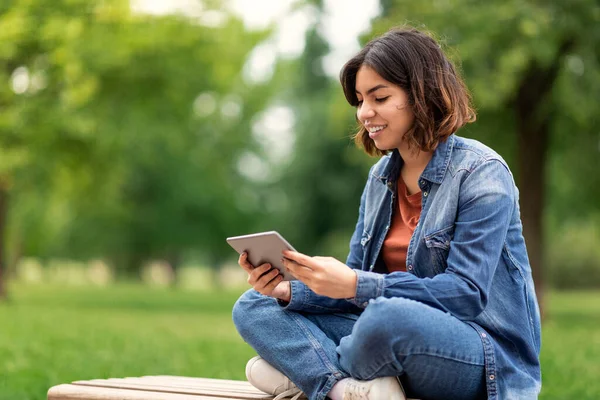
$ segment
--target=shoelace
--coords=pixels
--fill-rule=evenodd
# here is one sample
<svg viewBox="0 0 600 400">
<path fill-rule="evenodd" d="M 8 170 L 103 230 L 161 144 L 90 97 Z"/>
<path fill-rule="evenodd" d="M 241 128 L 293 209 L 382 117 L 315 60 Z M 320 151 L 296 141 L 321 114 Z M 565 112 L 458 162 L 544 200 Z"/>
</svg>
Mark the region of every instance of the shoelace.
<svg viewBox="0 0 600 400">
<path fill-rule="evenodd" d="M 346 383 L 346 387 L 344 391 L 344 400 L 368 400 L 368 387 L 361 382 L 351 380 Z"/>
<path fill-rule="evenodd" d="M 273 400 L 281 400 L 286 398 L 290 396 L 295 396 L 290 400 L 298 400 L 303 394 L 303 393 L 298 387 L 294 387 L 283 392 L 276 396 Z"/>
</svg>

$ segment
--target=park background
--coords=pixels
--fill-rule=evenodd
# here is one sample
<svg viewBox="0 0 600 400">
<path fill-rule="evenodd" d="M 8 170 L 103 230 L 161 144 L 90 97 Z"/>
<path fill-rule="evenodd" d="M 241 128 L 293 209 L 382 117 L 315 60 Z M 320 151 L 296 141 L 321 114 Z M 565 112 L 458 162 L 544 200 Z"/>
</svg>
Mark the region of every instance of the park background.
<svg viewBox="0 0 600 400">
<path fill-rule="evenodd" d="M 0 4 L 0 336 L 0 399 L 43 399 L 49 386 L 80 379 L 164 374 L 244 379 L 244 365 L 254 352 L 237 335 L 229 316 L 234 301 L 248 287 L 225 237 L 276 229 L 302 252 L 345 259 L 369 165 L 377 161 L 355 148 L 350 138 L 356 127 L 353 110 L 346 102 L 336 77 L 342 64 L 371 37 L 403 23 L 431 31 L 458 66 L 471 92 L 479 119 L 458 133 L 488 143 L 507 160 L 519 185 L 525 234 L 544 315 L 542 353 L 543 399 L 600 399 L 600 172 L 600 5 L 593 0 L 535 1 L 507 0 L 346 1 L 290 0 L 164 0 L 3 0 Z"/>
</svg>

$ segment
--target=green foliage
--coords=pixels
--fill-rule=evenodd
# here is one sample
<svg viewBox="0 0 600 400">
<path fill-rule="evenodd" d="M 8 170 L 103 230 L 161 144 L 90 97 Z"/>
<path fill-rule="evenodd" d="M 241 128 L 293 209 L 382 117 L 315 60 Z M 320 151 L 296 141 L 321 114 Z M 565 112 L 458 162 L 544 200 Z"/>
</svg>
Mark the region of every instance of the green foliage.
<svg viewBox="0 0 600 400">
<path fill-rule="evenodd" d="M 356 149 L 350 137 L 356 125 L 353 115 L 354 111 L 346 102 L 339 83 L 324 75 L 320 62 L 329 49 L 327 45 L 316 29 L 317 20 L 315 26 L 307 32 L 305 51 L 297 61 L 290 65 L 281 65 L 274 78 L 284 88 L 279 96 L 283 103 L 293 109 L 296 122 L 294 128 L 296 139 L 293 157 L 283 170 L 281 178 L 272 184 L 273 188 L 283 189 L 289 205 L 273 216 L 272 224 L 286 227 L 281 231 L 299 251 L 309 254 L 330 255 L 345 261 L 348 251 L 348 243 L 358 216 L 359 199 L 366 180 L 369 165 L 376 160 L 363 156 L 360 150 Z"/>
<path fill-rule="evenodd" d="M 226 236 L 273 229 L 281 231 L 298 249 L 310 254 L 332 255 L 344 260 L 357 216 L 359 200 L 369 166 L 376 161 L 355 148 L 349 137 L 355 128 L 354 110 L 346 103 L 338 82 L 324 75 L 319 63 L 330 50 L 317 29 L 322 9 L 320 0 L 297 4 L 298 9 L 309 4 L 318 13 L 308 32 L 305 51 L 297 60 L 278 61 L 273 79 L 260 85 L 244 82 L 241 73 L 252 49 L 267 39 L 270 32 L 246 32 L 240 20 L 229 15 L 222 26 L 208 27 L 181 16 L 150 16 L 131 13 L 127 0 L 96 1 L 59 0 L 50 7 L 43 0 L 11 0 L 0 5 L 0 151 L 0 190 L 9 192 L 9 211 L 6 241 L 12 260 L 24 256 L 79 259 L 102 258 L 125 272 L 133 273 L 146 259 L 163 258 L 175 266 L 188 259 L 216 267 L 233 254 L 224 241 Z M 556 81 L 537 112 L 540 119 L 551 115 L 551 137 L 546 167 L 548 182 L 545 212 L 551 249 L 559 245 L 563 224 L 600 212 L 600 180 L 595 161 L 599 152 L 598 121 L 600 9 L 593 1 L 547 2 L 494 1 L 478 4 L 465 0 L 410 2 L 403 0 L 383 0 L 383 16 L 375 21 L 370 37 L 405 22 L 434 31 L 459 66 L 473 95 L 479 119 L 458 133 L 484 141 L 505 156 L 518 179 L 516 159 L 518 143 L 514 100 L 530 66 L 551 67 L 565 42 L 571 47 L 559 63 Z M 260 116 L 272 116 L 273 106 L 289 107 L 293 116 L 294 149 L 285 160 L 272 161 L 274 149 L 260 144 Z M 267 167 L 270 175 L 251 179 L 245 172 L 251 169 L 248 153 Z M 221 9 L 220 0 L 204 6 Z M 528 182 L 518 182 L 522 192 Z M 548 252 L 546 259 L 558 259 Z"/>
<path fill-rule="evenodd" d="M 230 379 L 244 379 L 244 363 L 256 353 L 237 335 L 231 319 L 231 309 L 240 292 L 201 293 L 151 289 L 135 286 L 118 285 L 104 289 L 82 288 L 16 286 L 10 303 L 0 305 L 0 321 L 11 321 L 0 332 L 0 399 L 43 400 L 50 386 L 81 379 L 165 374 Z M 600 386 L 598 382 L 600 349 L 600 297 L 598 293 L 584 292 L 558 293 L 550 293 L 546 323 L 543 327 L 542 354 L 543 386 L 541 400 L 570 399 L 591 400 L 600 397 Z"/>
<path fill-rule="evenodd" d="M 519 174 L 514 161 L 516 144 L 513 103 L 529 67 L 534 64 L 547 67 L 555 63 L 561 46 L 568 42 L 573 43 L 565 62 L 560 67 L 559 78 L 543 108 L 543 113 L 553 113 L 551 161 L 566 149 L 578 153 L 593 148 L 598 151 L 598 137 L 595 128 L 599 109 L 594 99 L 600 92 L 597 44 L 600 40 L 600 9 L 595 1 L 581 0 L 570 2 L 549 2 L 496 1 L 477 3 L 465 0 L 412 2 L 403 0 L 387 1 L 387 14 L 375 24 L 373 34 L 382 33 L 391 27 L 406 24 L 431 31 L 461 70 L 472 95 L 479 117 L 478 121 L 461 133 L 481 139 L 499 151 L 509 162 L 513 170 Z M 572 179 L 577 180 L 578 172 L 562 165 Z M 597 210 L 598 203 L 589 199 L 584 205 Z M 595 136 L 596 140 L 573 140 L 574 136 L 591 138 Z M 549 172 L 550 177 L 559 172 L 553 167 Z M 598 183 L 599 174 L 589 178 Z M 562 201 L 562 196 L 556 196 L 557 201 Z"/>
<path fill-rule="evenodd" d="M 249 224 L 256 217 L 237 206 L 240 200 L 236 195 L 246 183 L 236 169 L 237 158 L 250 141 L 249 132 L 253 116 L 265 106 L 267 87 L 249 86 L 242 80 L 241 71 L 249 52 L 266 33 L 246 33 L 241 22 L 231 17 L 220 27 L 206 27 L 183 17 L 159 17 L 131 14 L 126 1 L 114 0 L 94 3 L 64 0 L 49 8 L 43 1 L 13 1 L 8 9 L 0 14 L 0 72 L 13 87 L 2 86 L 0 92 L 0 175 L 11 184 L 11 247 L 14 252 L 40 256 L 87 257 L 107 257 L 120 267 L 135 268 L 145 259 L 153 257 L 167 258 L 175 264 L 186 251 L 202 251 L 217 255 L 224 253 L 226 244 L 223 239 L 241 224 Z"/>
<path fill-rule="evenodd" d="M 600 224 L 598 216 L 583 221 L 577 220 L 561 224 L 554 228 L 550 241 L 549 254 L 547 262 L 548 276 L 550 283 L 553 287 L 561 289 L 584 288 L 600 288 L 600 246 L 597 245 L 600 241 Z"/>
</svg>

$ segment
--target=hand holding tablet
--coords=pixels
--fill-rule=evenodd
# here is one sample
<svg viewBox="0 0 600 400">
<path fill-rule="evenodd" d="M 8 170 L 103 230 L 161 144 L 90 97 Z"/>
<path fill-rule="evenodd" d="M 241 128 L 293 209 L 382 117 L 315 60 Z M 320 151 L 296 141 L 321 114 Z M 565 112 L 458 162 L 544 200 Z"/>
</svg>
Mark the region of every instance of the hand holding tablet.
<svg viewBox="0 0 600 400">
<path fill-rule="evenodd" d="M 286 281 L 295 280 L 295 278 L 289 273 L 281 262 L 283 250 L 289 250 L 296 251 L 278 232 L 272 231 L 259 233 L 226 238 L 229 245 L 233 248 L 241 255 L 244 251 L 248 254 L 247 259 L 255 268 L 265 263 L 269 263 L 280 272 Z"/>
</svg>

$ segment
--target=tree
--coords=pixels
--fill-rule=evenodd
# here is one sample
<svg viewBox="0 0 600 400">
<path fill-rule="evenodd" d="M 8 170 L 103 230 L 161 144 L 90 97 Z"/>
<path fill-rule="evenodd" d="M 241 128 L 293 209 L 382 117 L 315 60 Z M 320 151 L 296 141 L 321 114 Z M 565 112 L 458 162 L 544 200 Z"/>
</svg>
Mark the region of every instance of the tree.
<svg viewBox="0 0 600 400">
<path fill-rule="evenodd" d="M 480 138 L 499 150 L 513 166 L 521 192 L 521 207 L 524 230 L 538 295 L 542 304 L 543 287 L 544 219 L 549 176 L 556 175 L 557 170 L 549 168 L 549 158 L 559 157 L 565 152 L 560 143 L 582 154 L 589 154 L 585 147 L 591 144 L 589 140 L 570 139 L 570 134 L 591 139 L 595 136 L 593 121 L 597 119 L 598 65 L 600 30 L 598 7 L 594 1 L 548 2 L 497 1 L 478 3 L 462 0 L 439 2 L 385 1 L 387 12 L 376 25 L 373 33 L 380 33 L 404 21 L 435 32 L 446 46 L 457 49 L 457 54 L 451 53 L 452 58 L 460 59 L 467 84 L 472 91 L 479 116 L 478 122 L 460 133 Z M 598 204 L 587 197 L 586 208 L 598 210 Z M 581 180 L 574 170 L 568 179 Z M 596 174 L 585 178 L 599 182 Z"/>
<path fill-rule="evenodd" d="M 211 27 L 181 16 L 158 17 L 133 14 L 127 1 L 58 1 L 51 8 L 42 0 L 25 1 L 11 0 L 0 5 L 0 79 L 11 84 L 0 86 L 0 284 L 0 296 L 4 295 L 5 248 L 8 216 L 12 243 L 18 243 L 28 255 L 107 256 L 134 262 L 150 256 L 173 257 L 191 247 L 207 250 L 225 246 L 223 238 L 231 225 L 252 217 L 236 210 L 232 203 L 241 180 L 234 167 L 237 157 L 249 140 L 247 134 L 252 117 L 262 106 L 266 88 L 250 88 L 243 83 L 240 73 L 247 54 L 266 32 L 246 33 L 240 21 L 229 16 L 221 26 Z"/>
</svg>

